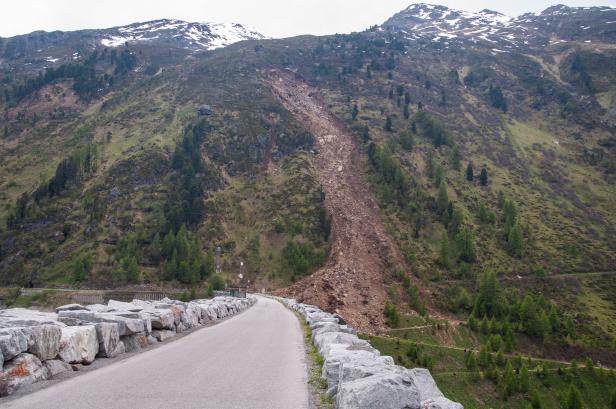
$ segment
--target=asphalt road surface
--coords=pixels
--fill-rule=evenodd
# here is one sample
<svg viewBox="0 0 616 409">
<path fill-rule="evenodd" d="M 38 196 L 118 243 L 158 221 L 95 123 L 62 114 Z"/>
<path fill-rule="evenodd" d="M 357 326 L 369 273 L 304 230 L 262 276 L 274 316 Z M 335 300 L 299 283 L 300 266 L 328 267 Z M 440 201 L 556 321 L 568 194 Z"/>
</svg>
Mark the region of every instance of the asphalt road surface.
<svg viewBox="0 0 616 409">
<path fill-rule="evenodd" d="M 259 301 L 245 312 L 211 327 L 204 328 L 179 339 L 121 361 L 58 383 L 4 404 L 4 408 L 85 409 L 157 408 L 276 409 L 308 409 L 309 399 L 303 337 L 299 322 L 292 312 L 276 301 L 259 297 Z"/>
</svg>

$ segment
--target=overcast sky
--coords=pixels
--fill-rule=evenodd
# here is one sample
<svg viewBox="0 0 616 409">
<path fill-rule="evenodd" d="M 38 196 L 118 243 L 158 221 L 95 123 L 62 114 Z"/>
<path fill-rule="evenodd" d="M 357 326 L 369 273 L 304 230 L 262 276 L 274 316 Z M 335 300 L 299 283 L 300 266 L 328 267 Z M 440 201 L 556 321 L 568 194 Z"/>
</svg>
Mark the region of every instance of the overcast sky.
<svg viewBox="0 0 616 409">
<path fill-rule="evenodd" d="M 6 37 L 38 30 L 73 30 L 87 28 L 104 28 L 160 18 L 171 18 L 203 22 L 239 22 L 253 27 L 264 34 L 274 37 L 285 37 L 302 34 L 332 34 L 362 30 L 372 25 L 381 23 L 393 14 L 415 2 L 406 0 L 193 0 L 9 0 L 0 5 L 0 36 Z M 532 11 L 540 11 L 560 1 L 556 0 L 512 0 L 508 1 L 484 0 L 440 0 L 425 2 L 441 4 L 454 8 L 475 11 L 487 8 L 513 16 Z M 603 5 L 616 7 L 616 0 L 588 1 L 569 0 L 565 4 L 573 6 Z"/>
</svg>

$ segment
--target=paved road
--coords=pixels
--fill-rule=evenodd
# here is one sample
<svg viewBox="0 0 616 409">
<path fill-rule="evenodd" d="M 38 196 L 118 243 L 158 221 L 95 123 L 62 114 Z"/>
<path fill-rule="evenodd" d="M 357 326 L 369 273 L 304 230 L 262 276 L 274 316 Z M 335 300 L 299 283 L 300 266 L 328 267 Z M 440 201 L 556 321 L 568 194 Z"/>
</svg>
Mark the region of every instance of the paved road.
<svg viewBox="0 0 616 409">
<path fill-rule="evenodd" d="M 304 409 L 308 408 L 307 376 L 302 332 L 299 322 L 293 314 L 278 302 L 260 297 L 258 303 L 243 313 L 213 326 L 196 331 L 182 338 L 124 360 L 67 380 L 5 404 L 5 408 L 24 408 L 67 409 L 173 408 Z"/>
</svg>

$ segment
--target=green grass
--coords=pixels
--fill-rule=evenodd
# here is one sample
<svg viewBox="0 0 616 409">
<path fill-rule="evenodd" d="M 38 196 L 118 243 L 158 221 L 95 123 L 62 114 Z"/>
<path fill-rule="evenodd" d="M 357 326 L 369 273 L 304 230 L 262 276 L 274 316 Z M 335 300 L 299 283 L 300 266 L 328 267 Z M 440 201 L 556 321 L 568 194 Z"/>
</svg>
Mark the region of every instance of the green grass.
<svg viewBox="0 0 616 409">
<path fill-rule="evenodd" d="M 447 346 L 424 344 L 419 342 L 420 354 L 432 357 L 433 364 L 430 369 L 440 389 L 448 398 L 462 403 L 466 409 L 493 408 L 525 409 L 530 401 L 530 394 L 517 392 L 505 401 L 499 387 L 486 378 L 484 374 L 470 373 L 466 366 L 464 349 L 455 349 Z M 581 390 L 584 401 L 588 408 L 607 408 L 609 394 L 616 386 L 616 374 L 612 371 L 595 368 L 592 373 L 580 366 L 577 370 L 577 375 L 573 376 L 568 366 L 551 361 L 522 358 L 530 370 L 530 391 L 537 391 L 547 408 L 559 408 L 570 384 L 574 384 Z M 361 335 L 383 354 L 392 356 L 396 363 L 410 368 L 419 366 L 405 355 L 407 351 L 414 341 L 387 337 L 376 337 Z M 546 378 L 539 378 L 533 370 L 539 365 L 546 369 L 548 374 Z M 558 370 L 559 366 L 564 371 L 561 375 Z"/>
</svg>

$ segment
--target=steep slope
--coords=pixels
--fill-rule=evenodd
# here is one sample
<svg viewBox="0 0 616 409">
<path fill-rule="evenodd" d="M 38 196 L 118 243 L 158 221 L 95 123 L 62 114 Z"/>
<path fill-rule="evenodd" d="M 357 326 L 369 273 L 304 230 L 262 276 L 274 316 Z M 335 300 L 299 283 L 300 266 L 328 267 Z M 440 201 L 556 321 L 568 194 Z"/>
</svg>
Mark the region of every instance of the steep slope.
<svg viewBox="0 0 616 409">
<path fill-rule="evenodd" d="M 387 234 L 381 222 L 378 207 L 362 175 L 362 162 L 359 150 L 351 133 L 335 118 L 330 114 L 318 95 L 318 91 L 304 83 L 291 72 L 274 71 L 269 74 L 269 84 L 284 106 L 315 136 L 317 152 L 314 162 L 319 181 L 325 194 L 325 206 L 332 219 L 332 232 L 330 253 L 325 265 L 310 276 L 293 285 L 288 292 L 303 302 L 312 303 L 340 313 L 353 325 L 365 331 L 383 330 L 384 320 L 380 306 L 384 305 L 387 296 L 382 278 L 405 263 L 396 245 Z"/>
</svg>

